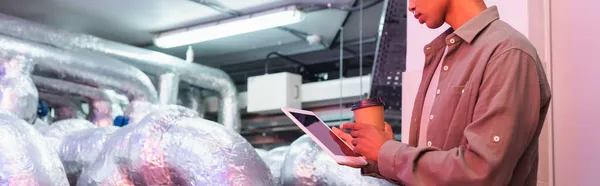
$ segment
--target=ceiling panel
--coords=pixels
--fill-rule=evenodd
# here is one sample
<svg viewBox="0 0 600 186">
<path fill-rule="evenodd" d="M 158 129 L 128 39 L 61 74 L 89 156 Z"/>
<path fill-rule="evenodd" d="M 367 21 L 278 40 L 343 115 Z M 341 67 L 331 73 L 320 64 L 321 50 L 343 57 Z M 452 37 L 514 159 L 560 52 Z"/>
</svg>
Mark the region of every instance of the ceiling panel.
<svg viewBox="0 0 600 186">
<path fill-rule="evenodd" d="M 90 34 L 107 39 L 129 44 L 146 47 L 183 58 L 187 47 L 179 47 L 171 49 L 160 49 L 152 46 L 152 38 L 155 33 L 228 18 L 230 15 L 214 10 L 191 0 L 48 0 L 0 0 L 0 12 L 71 31 Z M 321 48 L 321 46 L 310 46 L 303 40 L 287 32 L 276 29 L 270 29 L 216 40 L 193 45 L 197 59 L 215 59 L 212 61 L 221 61 L 238 62 L 246 60 L 255 60 L 256 58 L 247 58 L 243 56 L 265 56 L 264 52 L 256 54 L 248 54 L 248 51 L 276 51 L 281 48 L 288 48 L 295 52 L 309 51 Z M 304 21 L 287 27 L 308 33 L 322 36 L 323 43 L 328 44 L 335 38 L 337 32 L 347 15 L 346 11 L 332 10 L 325 10 L 316 12 L 308 13 Z M 351 6 L 356 0 L 196 0 L 216 4 L 245 13 L 251 13 L 292 4 L 301 4 L 305 5 L 330 3 L 347 7 Z"/>
</svg>

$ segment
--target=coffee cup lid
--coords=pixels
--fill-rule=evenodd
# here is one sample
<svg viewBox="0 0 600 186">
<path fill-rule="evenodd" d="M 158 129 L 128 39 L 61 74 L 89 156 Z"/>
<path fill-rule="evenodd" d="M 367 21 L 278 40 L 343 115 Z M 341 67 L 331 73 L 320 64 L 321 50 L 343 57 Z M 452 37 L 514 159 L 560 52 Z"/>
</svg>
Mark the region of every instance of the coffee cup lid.
<svg viewBox="0 0 600 186">
<path fill-rule="evenodd" d="M 371 98 L 365 99 L 354 103 L 351 109 L 352 111 L 363 108 L 375 106 L 383 106 L 385 105 L 383 99 L 380 97 L 373 97 Z"/>
</svg>

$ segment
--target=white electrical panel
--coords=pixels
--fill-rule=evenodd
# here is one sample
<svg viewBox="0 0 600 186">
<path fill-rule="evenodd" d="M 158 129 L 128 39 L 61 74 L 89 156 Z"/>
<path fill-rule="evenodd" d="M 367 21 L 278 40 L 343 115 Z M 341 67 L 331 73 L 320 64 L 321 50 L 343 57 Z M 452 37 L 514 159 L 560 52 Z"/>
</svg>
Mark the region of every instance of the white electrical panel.
<svg viewBox="0 0 600 186">
<path fill-rule="evenodd" d="M 270 74 L 259 76 L 249 77 L 247 85 L 247 112 L 252 113 L 258 113 L 265 114 L 281 112 L 281 107 L 296 108 L 301 109 L 301 92 L 302 78 L 300 75 L 284 72 L 280 73 Z"/>
</svg>

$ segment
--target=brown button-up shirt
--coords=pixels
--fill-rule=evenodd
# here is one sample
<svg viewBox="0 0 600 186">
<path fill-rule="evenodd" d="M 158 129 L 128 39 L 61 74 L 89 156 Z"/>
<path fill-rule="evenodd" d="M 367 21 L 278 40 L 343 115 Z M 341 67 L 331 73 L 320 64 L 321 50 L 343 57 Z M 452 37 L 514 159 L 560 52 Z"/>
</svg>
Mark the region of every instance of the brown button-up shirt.
<svg viewBox="0 0 600 186">
<path fill-rule="evenodd" d="M 413 111 L 408 144 L 389 140 L 383 145 L 379 154 L 378 162 L 373 162 L 361 170 L 364 174 L 384 178 L 397 183 L 409 185 L 479 185 L 484 186 L 507 185 L 535 185 L 538 165 L 538 139 L 548 108 L 551 95 L 548 82 L 544 71 L 535 49 L 525 36 L 501 20 L 496 7 L 490 7 L 455 31 L 451 29 L 442 34 L 424 48 L 426 59 L 421 84 L 417 94 Z M 431 146 L 417 147 L 424 99 L 433 75 L 441 59 L 446 45 L 448 50 L 443 62 L 438 87 L 441 91 L 436 97 L 430 113 L 435 116 L 429 122 L 426 133 L 427 143 L 431 142 Z"/>
</svg>

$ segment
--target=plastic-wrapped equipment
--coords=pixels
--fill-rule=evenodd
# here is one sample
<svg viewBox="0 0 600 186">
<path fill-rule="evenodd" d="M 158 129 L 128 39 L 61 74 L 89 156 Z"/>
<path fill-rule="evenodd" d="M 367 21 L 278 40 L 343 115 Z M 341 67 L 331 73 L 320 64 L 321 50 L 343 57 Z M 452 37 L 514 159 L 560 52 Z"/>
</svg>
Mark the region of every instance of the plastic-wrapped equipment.
<svg viewBox="0 0 600 186">
<path fill-rule="evenodd" d="M 275 185 L 282 185 L 281 178 L 281 170 L 286 157 L 289 146 L 282 146 L 273 149 L 269 151 L 263 159 L 269 168 L 271 173 L 273 176 Z"/>
<path fill-rule="evenodd" d="M 136 124 L 149 114 L 159 109 L 159 105 L 153 104 L 149 102 L 141 101 L 133 101 L 129 103 L 129 104 L 124 112 L 124 113 L 128 118 L 130 124 Z"/>
<path fill-rule="evenodd" d="M 85 169 L 79 179 L 77 185 L 228 185 L 272 185 L 272 177 L 263 161 L 259 158 L 253 147 L 242 137 L 233 131 L 225 128 L 219 124 L 206 120 L 197 117 L 197 113 L 186 108 L 178 106 L 161 107 L 148 115 L 138 123 L 134 125 L 128 125 L 120 129 L 109 138 L 99 156 L 94 163 Z"/>
<path fill-rule="evenodd" d="M 41 131 L 46 131 L 49 126 L 49 124 L 41 119 L 37 118 L 33 124 L 33 126 L 36 130 Z"/>
<path fill-rule="evenodd" d="M 260 158 L 264 160 L 264 159 L 268 152 L 267 150 L 256 148 L 255 150 L 257 154 L 258 154 Z"/>
<path fill-rule="evenodd" d="M 60 142 L 58 153 L 61 161 L 63 163 L 70 185 L 76 185 L 78 179 L 83 169 L 94 162 L 102 150 L 106 141 L 112 134 L 118 130 L 118 127 L 111 126 L 107 127 L 82 129 L 76 132 L 72 132 L 64 136 Z"/>
<path fill-rule="evenodd" d="M 4 110 L 13 114 L 29 123 L 33 123 L 37 117 L 38 99 L 38 92 L 30 77 L 33 67 L 32 63 L 22 56 L 12 53 L 4 51 L 0 51 L 0 110 Z"/>
<path fill-rule="evenodd" d="M 6 113 L 0 113 L 0 185 L 23 186 L 68 186 L 68 184 L 63 167 L 56 152 L 51 149 L 47 144 L 45 138 L 30 125 L 16 116 Z"/>
<path fill-rule="evenodd" d="M 283 185 L 294 185 L 319 186 L 323 185 L 348 186 L 352 185 L 361 186 L 377 186 L 394 185 L 384 180 L 360 175 L 360 169 L 351 168 L 346 166 L 338 165 L 333 158 L 332 158 L 315 143 L 308 136 L 304 135 L 291 144 L 286 156 L 282 170 L 281 180 Z"/>
</svg>

